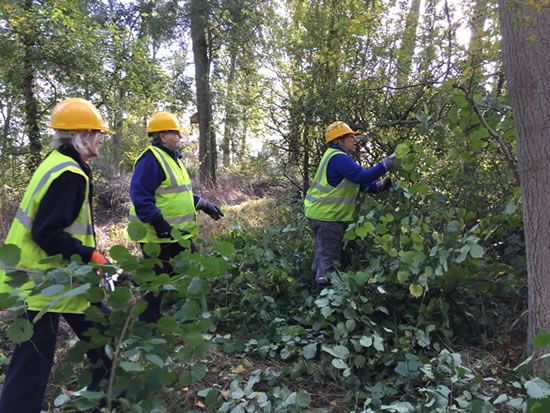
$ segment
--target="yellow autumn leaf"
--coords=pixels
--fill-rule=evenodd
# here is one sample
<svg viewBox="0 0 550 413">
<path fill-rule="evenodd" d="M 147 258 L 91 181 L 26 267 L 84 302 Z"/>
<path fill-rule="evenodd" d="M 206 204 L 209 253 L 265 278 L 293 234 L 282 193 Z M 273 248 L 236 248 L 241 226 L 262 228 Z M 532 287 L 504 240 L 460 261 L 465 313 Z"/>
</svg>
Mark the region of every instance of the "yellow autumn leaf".
<svg viewBox="0 0 550 413">
<path fill-rule="evenodd" d="M 239 374 L 245 371 L 247 369 L 241 364 L 239 364 L 234 370 L 235 373 Z"/>
<path fill-rule="evenodd" d="M 411 284 L 409 287 L 410 294 L 417 298 L 419 298 L 423 293 L 423 287 L 417 284 Z"/>
</svg>

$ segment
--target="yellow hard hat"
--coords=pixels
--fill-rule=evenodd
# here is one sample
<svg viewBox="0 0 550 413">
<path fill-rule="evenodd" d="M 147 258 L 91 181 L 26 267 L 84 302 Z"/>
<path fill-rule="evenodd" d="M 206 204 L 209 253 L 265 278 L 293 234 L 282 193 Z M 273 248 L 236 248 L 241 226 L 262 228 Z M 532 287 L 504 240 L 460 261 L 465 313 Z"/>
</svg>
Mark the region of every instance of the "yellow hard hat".
<svg viewBox="0 0 550 413">
<path fill-rule="evenodd" d="M 50 124 L 48 125 L 50 128 L 64 130 L 100 130 L 109 133 L 115 133 L 108 129 L 99 111 L 93 104 L 86 100 L 79 98 L 69 98 L 58 103 L 53 110 Z"/>
<path fill-rule="evenodd" d="M 154 114 L 149 121 L 147 129 L 147 133 L 165 131 L 170 131 L 175 130 L 179 131 L 182 129 L 180 125 L 178 120 L 174 114 L 169 112 L 160 112 Z"/>
<path fill-rule="evenodd" d="M 325 135 L 327 144 L 332 141 L 347 134 L 358 134 L 359 132 L 352 130 L 345 122 L 341 121 L 335 121 L 328 126 Z"/>
</svg>

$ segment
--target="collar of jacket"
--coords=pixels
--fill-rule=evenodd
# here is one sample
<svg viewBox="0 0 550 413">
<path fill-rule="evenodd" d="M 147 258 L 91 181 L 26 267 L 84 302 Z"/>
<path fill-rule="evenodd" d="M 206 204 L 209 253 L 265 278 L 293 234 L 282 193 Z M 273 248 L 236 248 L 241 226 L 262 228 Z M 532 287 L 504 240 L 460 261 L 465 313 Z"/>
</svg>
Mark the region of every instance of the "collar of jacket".
<svg viewBox="0 0 550 413">
<path fill-rule="evenodd" d="M 62 154 L 70 157 L 77 162 L 84 172 L 89 176 L 91 172 L 91 169 L 88 164 L 85 163 L 76 149 L 70 144 L 63 144 L 56 150 Z"/>
<path fill-rule="evenodd" d="M 175 160 L 182 157 L 181 153 L 177 151 L 174 151 L 170 149 L 158 142 L 153 142 L 152 145 L 166 152 Z"/>
<path fill-rule="evenodd" d="M 347 152 L 340 146 L 336 144 L 329 144 L 329 148 L 337 149 L 341 151 L 346 153 L 347 155 Z"/>
</svg>

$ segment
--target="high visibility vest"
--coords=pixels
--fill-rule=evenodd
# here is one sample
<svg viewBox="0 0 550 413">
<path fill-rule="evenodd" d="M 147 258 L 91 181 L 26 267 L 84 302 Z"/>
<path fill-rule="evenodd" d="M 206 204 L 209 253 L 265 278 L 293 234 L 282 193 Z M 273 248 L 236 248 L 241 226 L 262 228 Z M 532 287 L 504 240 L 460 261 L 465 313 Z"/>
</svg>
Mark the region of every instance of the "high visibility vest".
<svg viewBox="0 0 550 413">
<path fill-rule="evenodd" d="M 134 169 L 138 161 L 147 151 L 151 151 L 161 166 L 165 174 L 165 178 L 155 192 L 155 202 L 156 206 L 161 212 L 164 219 L 174 228 L 188 232 L 183 238 L 190 238 L 198 235 L 198 229 L 196 221 L 196 211 L 193 197 L 192 184 L 188 174 L 181 160 L 179 159 L 175 160 L 165 151 L 154 146 L 150 145 L 138 158 L 134 164 Z M 173 240 L 165 238 L 159 238 L 151 224 L 144 223 L 146 228 L 146 235 L 140 239 L 131 239 L 143 243 L 152 242 L 159 243 L 174 242 Z M 132 201 L 129 213 L 129 221 L 140 221 L 136 213 L 134 205 Z"/>
<path fill-rule="evenodd" d="M 314 178 L 314 182 L 307 192 L 304 202 L 306 217 L 324 221 L 352 221 L 355 210 L 355 203 L 358 196 L 360 186 L 344 178 L 336 188 L 329 184 L 327 178 L 327 166 L 332 157 L 338 154 L 348 154 L 338 149 L 332 148 L 328 148 L 322 158 L 318 169 Z"/>
<path fill-rule="evenodd" d="M 39 263 L 49 255 L 33 241 L 31 233 L 34 220 L 42 200 L 52 183 L 62 174 L 67 171 L 80 175 L 85 179 L 86 185 L 85 195 L 82 206 L 76 219 L 72 224 L 63 230 L 73 237 L 81 241 L 84 246 L 95 248 L 95 244 L 89 199 L 89 179 L 87 175 L 75 160 L 54 150 L 40 165 L 33 175 L 17 211 L 16 215 L 6 239 L 6 244 L 13 244 L 20 248 L 20 260 L 16 267 L 16 269 L 37 271 L 50 269 L 68 264 L 64 259 L 57 262 Z M 60 300 L 48 311 L 63 313 L 82 313 L 91 304 L 82 294 Z M 50 302 L 78 285 L 68 287 L 57 295 L 48 297 L 38 294 L 26 297 L 26 302 L 30 310 L 39 311 L 46 307 Z M 0 293 L 15 291 L 6 283 L 10 278 L 3 269 L 0 273 Z M 17 289 L 21 290 L 20 295 L 28 295 L 30 289 L 34 287 L 34 281 L 29 281 Z M 59 202 L 64 202 L 61 198 Z"/>
</svg>

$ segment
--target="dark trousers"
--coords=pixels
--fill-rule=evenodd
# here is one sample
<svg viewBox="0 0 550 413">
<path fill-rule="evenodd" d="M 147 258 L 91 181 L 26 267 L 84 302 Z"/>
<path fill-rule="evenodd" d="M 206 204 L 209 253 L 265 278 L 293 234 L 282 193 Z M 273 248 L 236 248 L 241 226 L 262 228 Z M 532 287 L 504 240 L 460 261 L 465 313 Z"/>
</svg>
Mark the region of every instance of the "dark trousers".
<svg viewBox="0 0 550 413">
<path fill-rule="evenodd" d="M 65 319 L 77 336 L 84 341 L 90 340 L 83 334 L 89 328 L 96 325 L 85 319 L 84 314 L 55 313 L 47 312 L 34 325 L 33 337 L 28 341 L 16 345 L 7 372 L 0 398 L 0 413 L 40 413 L 48 379 L 54 358 L 59 321 L 61 315 Z M 108 379 L 110 372 L 111 362 L 102 348 L 88 350 L 87 355 L 93 366 L 92 377 L 88 390 L 97 390 L 102 379 Z M 26 317 L 31 321 L 39 313 L 35 311 L 28 311 Z M 107 315 L 109 311 L 106 307 L 101 307 Z"/>
<path fill-rule="evenodd" d="M 344 233 L 346 224 L 343 222 L 338 222 L 324 221 L 308 218 L 310 224 L 313 232 L 315 247 L 315 253 L 312 265 L 313 276 L 312 283 L 322 284 L 327 284 L 325 277 L 328 273 L 333 272 L 335 263 L 340 261 L 341 257 Z"/>
<path fill-rule="evenodd" d="M 155 274 L 159 275 L 164 273 L 170 275 L 174 275 L 174 271 L 170 263 L 170 259 L 171 259 L 187 249 L 179 244 L 178 242 L 173 242 L 169 243 L 160 243 L 161 252 L 157 258 L 162 262 L 162 266 L 156 265 L 154 268 Z M 161 307 L 163 292 L 160 292 L 156 295 L 149 291 L 144 297 L 144 300 L 148 303 L 147 307 L 139 316 L 139 320 L 148 323 L 155 323 L 161 318 Z M 191 239 L 190 241 L 190 248 L 192 253 L 199 252 Z M 144 258 L 150 258 L 143 249 L 144 245 L 142 242 L 141 246 Z"/>
</svg>

